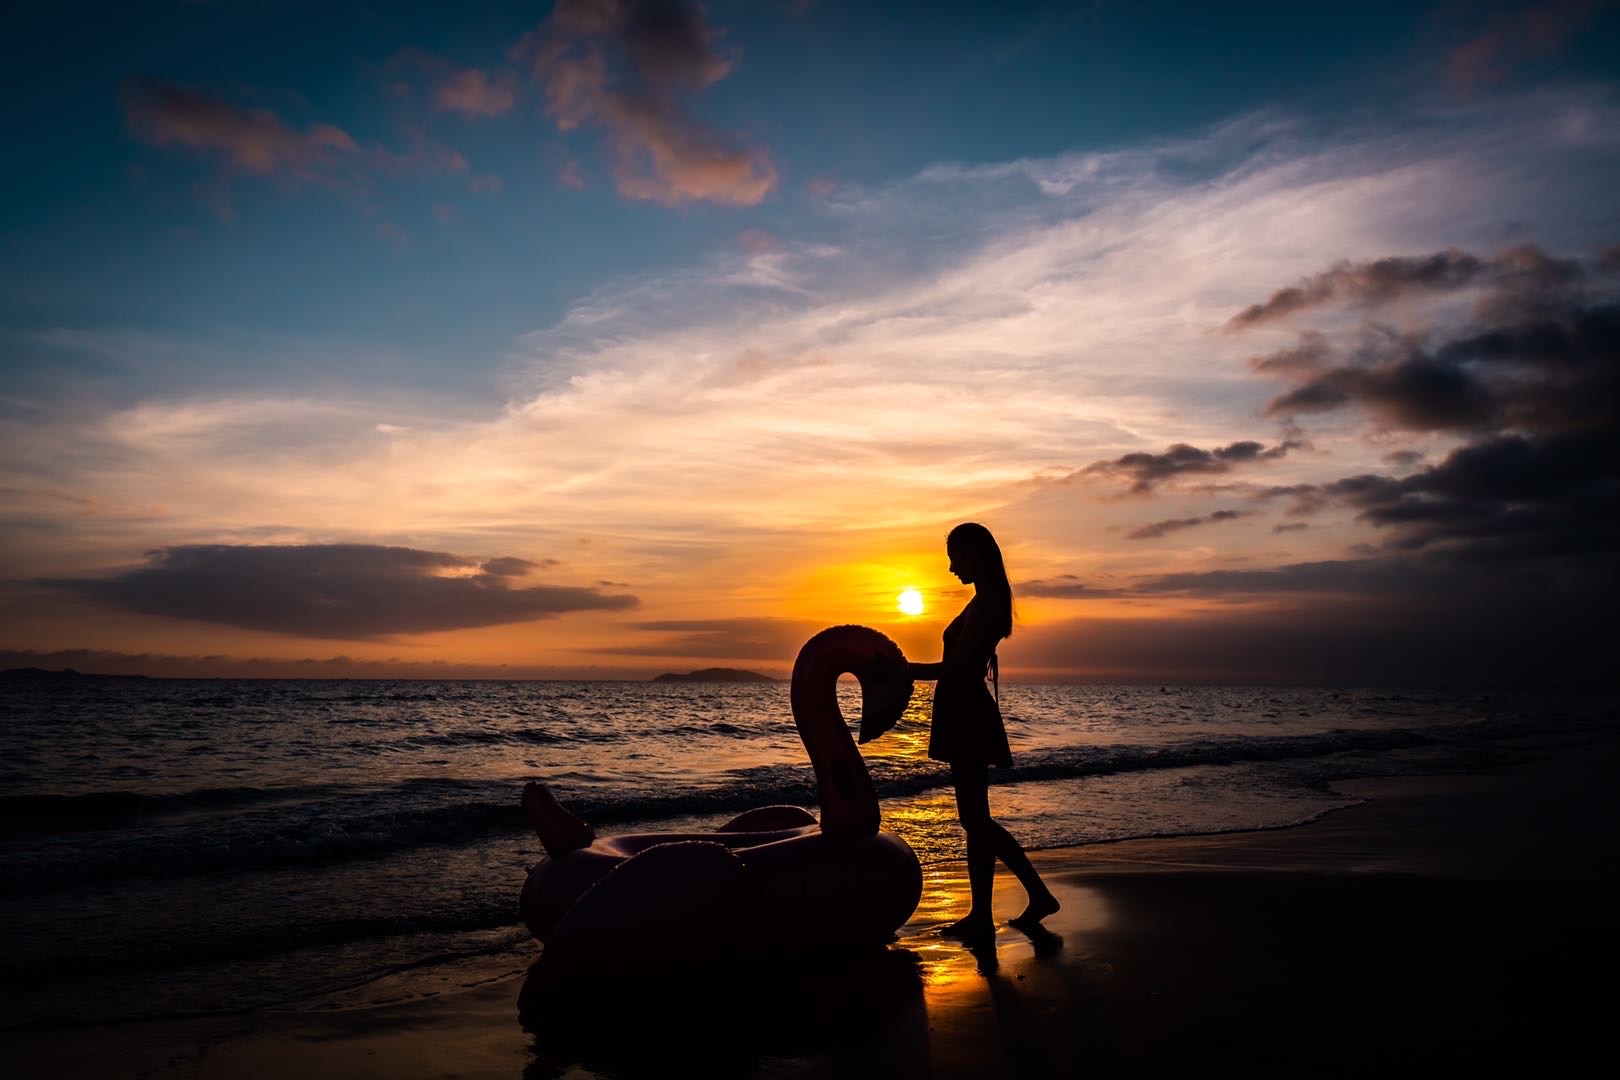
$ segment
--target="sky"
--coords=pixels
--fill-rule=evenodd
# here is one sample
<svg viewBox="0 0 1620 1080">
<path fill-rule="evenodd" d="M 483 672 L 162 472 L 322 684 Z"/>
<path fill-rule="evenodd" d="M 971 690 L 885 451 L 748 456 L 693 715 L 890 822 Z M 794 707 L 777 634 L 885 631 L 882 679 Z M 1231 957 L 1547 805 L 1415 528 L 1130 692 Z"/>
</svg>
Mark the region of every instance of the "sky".
<svg viewBox="0 0 1620 1080">
<path fill-rule="evenodd" d="M 1620 5 L 1599 0 L 1460 4 L 901 3 L 627 0 L 445 5 L 155 1 L 24 10 L 5 46 L 7 168 L 0 186 L 0 664 L 156 675 L 611 678 L 729 665 L 785 676 L 801 643 L 827 624 L 872 624 L 924 661 L 971 592 L 948 574 L 942 538 L 957 521 L 982 521 L 1001 540 L 1018 616 L 1000 659 L 1008 679 L 1090 682 L 1543 685 L 1611 683 L 1620 477 Z M 923 594 L 921 615 L 897 609 L 904 589 Z"/>
</svg>

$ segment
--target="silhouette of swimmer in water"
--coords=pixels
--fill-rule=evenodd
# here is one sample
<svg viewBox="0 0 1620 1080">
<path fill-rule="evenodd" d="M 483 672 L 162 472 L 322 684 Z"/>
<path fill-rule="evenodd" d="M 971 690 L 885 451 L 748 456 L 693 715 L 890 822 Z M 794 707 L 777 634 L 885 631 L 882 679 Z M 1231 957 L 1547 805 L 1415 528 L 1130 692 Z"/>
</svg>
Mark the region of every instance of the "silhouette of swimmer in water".
<svg viewBox="0 0 1620 1080">
<path fill-rule="evenodd" d="M 942 931 L 954 937 L 977 937 L 993 934 L 992 898 L 995 863 L 998 858 L 1013 872 L 1028 894 L 1027 908 L 1009 924 L 1030 929 L 1059 909 L 1059 902 L 1047 888 L 1017 840 L 991 817 L 988 801 L 989 766 L 1011 767 L 1010 748 L 997 701 L 984 684 L 987 672 L 998 683 L 997 646 L 1012 630 L 1012 593 L 999 547 L 987 527 L 971 522 L 956 526 L 947 537 L 946 548 L 952 574 L 975 589 L 974 597 L 944 631 L 944 657 L 940 663 L 908 663 L 908 673 L 915 680 L 936 680 L 928 757 L 950 764 L 960 821 L 966 833 L 971 906 L 967 915 Z"/>
</svg>

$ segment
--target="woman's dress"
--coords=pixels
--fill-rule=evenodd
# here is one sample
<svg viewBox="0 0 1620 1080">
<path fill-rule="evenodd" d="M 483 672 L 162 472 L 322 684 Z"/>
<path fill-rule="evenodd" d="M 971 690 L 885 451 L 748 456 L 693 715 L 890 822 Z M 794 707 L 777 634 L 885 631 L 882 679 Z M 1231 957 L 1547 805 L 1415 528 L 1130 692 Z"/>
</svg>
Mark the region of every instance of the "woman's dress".
<svg viewBox="0 0 1620 1080">
<path fill-rule="evenodd" d="M 1006 767 L 1012 766 L 1009 743 L 999 708 L 984 680 L 1000 638 L 987 619 L 976 614 L 977 597 L 944 630 L 944 658 L 934 695 L 928 757 L 956 764 L 982 764 Z"/>
</svg>

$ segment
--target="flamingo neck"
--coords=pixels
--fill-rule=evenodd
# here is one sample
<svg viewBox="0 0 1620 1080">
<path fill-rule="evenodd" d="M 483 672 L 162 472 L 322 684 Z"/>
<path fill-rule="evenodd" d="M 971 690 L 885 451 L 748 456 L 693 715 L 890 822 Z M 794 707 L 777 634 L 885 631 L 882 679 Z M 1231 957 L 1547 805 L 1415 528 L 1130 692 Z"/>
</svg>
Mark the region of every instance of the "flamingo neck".
<svg viewBox="0 0 1620 1080">
<path fill-rule="evenodd" d="M 794 667 L 790 695 L 794 721 L 816 772 L 823 832 L 844 835 L 873 835 L 879 830 L 880 814 L 876 793 L 863 760 L 846 725 L 837 702 L 837 679 L 868 657 L 863 651 L 835 646 L 801 654 Z"/>
</svg>

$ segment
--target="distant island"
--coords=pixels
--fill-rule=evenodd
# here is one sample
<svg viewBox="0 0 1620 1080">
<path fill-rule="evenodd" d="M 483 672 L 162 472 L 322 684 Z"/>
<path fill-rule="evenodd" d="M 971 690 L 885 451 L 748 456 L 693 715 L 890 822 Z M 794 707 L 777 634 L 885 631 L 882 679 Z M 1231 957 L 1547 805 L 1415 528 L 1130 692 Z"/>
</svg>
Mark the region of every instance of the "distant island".
<svg viewBox="0 0 1620 1080">
<path fill-rule="evenodd" d="M 685 673 L 666 673 L 655 676 L 653 682 L 722 682 L 745 683 L 768 683 L 781 681 L 770 676 L 748 670 L 716 667 Z"/>
<path fill-rule="evenodd" d="M 134 679 L 147 679 L 145 675 L 135 675 L 83 673 L 71 668 L 57 670 L 45 669 L 37 667 L 6 669 L 0 672 L 0 680 L 31 682 L 55 682 L 81 680 Z"/>
</svg>

